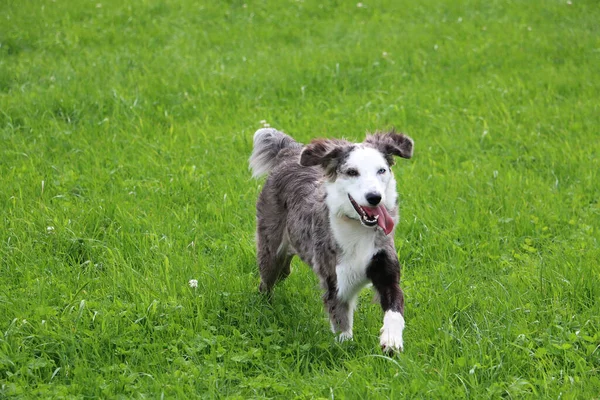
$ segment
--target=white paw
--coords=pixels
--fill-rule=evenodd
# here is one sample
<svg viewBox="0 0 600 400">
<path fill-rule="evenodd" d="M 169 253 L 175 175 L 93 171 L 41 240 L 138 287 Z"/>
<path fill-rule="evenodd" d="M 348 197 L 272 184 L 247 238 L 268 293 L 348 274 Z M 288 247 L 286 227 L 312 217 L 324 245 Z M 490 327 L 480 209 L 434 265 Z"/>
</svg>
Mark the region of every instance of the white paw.
<svg viewBox="0 0 600 400">
<path fill-rule="evenodd" d="M 381 334 L 380 339 L 380 345 L 384 351 L 403 351 L 403 335 L 402 335 L 405 324 L 404 318 L 399 312 L 387 311 L 384 317 L 384 324 L 380 331 Z"/>
<path fill-rule="evenodd" d="M 352 331 L 344 331 L 346 332 L 342 332 L 336 337 L 337 342 L 341 343 L 347 341 L 351 341 L 353 337 L 353 335 Z"/>
</svg>

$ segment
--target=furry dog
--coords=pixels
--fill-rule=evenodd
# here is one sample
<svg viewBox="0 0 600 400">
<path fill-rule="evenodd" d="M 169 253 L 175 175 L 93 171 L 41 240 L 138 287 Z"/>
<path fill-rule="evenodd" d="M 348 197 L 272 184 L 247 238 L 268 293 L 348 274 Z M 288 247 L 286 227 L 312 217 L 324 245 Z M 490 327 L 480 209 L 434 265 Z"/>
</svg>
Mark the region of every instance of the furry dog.
<svg viewBox="0 0 600 400">
<path fill-rule="evenodd" d="M 404 308 L 404 296 L 399 284 L 400 267 L 393 240 L 394 227 L 398 221 L 396 182 L 391 168 L 395 156 L 411 158 L 413 151 L 413 140 L 405 135 L 392 132 L 368 135 L 363 143 L 353 143 L 343 140 L 317 139 L 305 146 L 280 131 L 269 128 L 258 130 L 254 136 L 254 146 L 249 162 L 255 178 L 269 174 L 257 203 L 257 256 L 261 279 L 260 290 L 269 293 L 277 281 L 289 276 L 291 259 L 296 254 L 315 271 L 325 292 L 323 298 L 330 320 L 332 331 L 339 334 L 340 341 L 352 338 L 353 314 L 359 291 L 371 282 L 378 295 L 384 314 L 379 343 L 385 351 L 403 350 Z"/>
</svg>

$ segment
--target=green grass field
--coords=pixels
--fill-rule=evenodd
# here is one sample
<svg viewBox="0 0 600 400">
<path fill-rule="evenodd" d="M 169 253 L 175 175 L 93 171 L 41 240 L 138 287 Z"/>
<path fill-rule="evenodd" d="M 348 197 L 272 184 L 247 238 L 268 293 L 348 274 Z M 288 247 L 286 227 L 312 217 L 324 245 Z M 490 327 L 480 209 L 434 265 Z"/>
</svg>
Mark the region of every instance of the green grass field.
<svg viewBox="0 0 600 400">
<path fill-rule="evenodd" d="M 0 398 L 403 398 L 600 398 L 600 9 L 596 0 L 500 1 L 316 1 L 232 1 L 2 0 L 0 10 Z M 402 219 L 395 233 L 406 298 L 405 352 L 393 357 L 384 356 L 377 345 L 382 312 L 366 289 L 356 314 L 354 342 L 335 344 L 321 301 L 317 279 L 303 263 L 294 260 L 292 276 L 276 288 L 272 304 L 259 295 L 254 243 L 254 205 L 262 183 L 250 179 L 247 163 L 254 132 L 265 122 L 305 142 L 315 137 L 342 137 L 360 142 L 367 131 L 395 127 L 415 138 L 415 157 L 394 166 L 400 194 Z M 198 279 L 198 288 L 188 287 L 189 279 Z"/>
</svg>

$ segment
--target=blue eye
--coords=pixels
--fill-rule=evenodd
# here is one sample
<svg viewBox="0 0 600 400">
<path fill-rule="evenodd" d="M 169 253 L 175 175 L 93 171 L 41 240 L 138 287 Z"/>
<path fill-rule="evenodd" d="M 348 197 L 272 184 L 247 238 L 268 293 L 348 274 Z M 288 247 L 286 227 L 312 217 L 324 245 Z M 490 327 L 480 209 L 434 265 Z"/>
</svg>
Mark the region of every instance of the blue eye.
<svg viewBox="0 0 600 400">
<path fill-rule="evenodd" d="M 386 173 L 388 171 L 384 168 L 382 168 L 378 170 L 377 173 L 377 174 L 381 175 Z"/>
</svg>

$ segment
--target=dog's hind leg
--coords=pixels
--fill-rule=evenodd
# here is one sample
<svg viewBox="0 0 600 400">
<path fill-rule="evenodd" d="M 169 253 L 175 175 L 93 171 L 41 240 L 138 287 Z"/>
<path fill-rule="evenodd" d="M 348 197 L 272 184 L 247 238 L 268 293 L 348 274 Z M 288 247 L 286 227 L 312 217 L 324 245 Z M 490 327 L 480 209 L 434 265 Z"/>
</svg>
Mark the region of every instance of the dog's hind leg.
<svg viewBox="0 0 600 400">
<path fill-rule="evenodd" d="M 290 273 L 290 264 L 293 256 L 288 253 L 288 240 L 285 231 L 285 224 L 277 218 L 270 218 L 259 218 L 257 225 L 257 258 L 261 280 L 259 288 L 261 292 L 267 293 L 271 291 L 276 282 L 285 279 Z"/>
<path fill-rule="evenodd" d="M 267 293 L 271 291 L 275 284 L 279 281 L 283 280 L 289 276 L 290 272 L 290 265 L 293 255 L 283 255 L 272 257 L 268 255 L 264 255 L 262 258 L 259 253 L 259 262 L 261 281 L 259 288 L 261 292 Z"/>
</svg>

